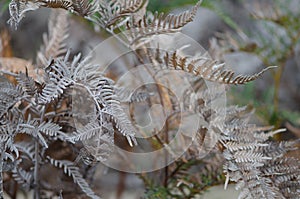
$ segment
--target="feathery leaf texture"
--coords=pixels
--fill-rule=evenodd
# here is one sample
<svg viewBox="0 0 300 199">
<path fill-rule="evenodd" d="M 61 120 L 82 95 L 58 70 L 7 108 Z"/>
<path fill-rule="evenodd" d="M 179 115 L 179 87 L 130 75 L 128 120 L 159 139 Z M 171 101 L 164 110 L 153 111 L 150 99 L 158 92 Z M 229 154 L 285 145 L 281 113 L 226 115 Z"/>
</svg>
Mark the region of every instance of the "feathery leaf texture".
<svg viewBox="0 0 300 199">
<path fill-rule="evenodd" d="M 47 74 L 49 79 L 49 83 L 44 87 L 41 94 L 39 94 L 38 98 L 38 102 L 41 104 L 46 104 L 58 98 L 63 94 L 65 90 L 73 84 L 73 81 L 72 81 L 70 72 L 65 62 L 60 59 L 58 60 L 53 62 L 46 68 L 46 72 Z"/>
<path fill-rule="evenodd" d="M 139 40 L 143 38 L 157 34 L 170 33 L 175 32 L 180 30 L 183 26 L 192 21 L 196 14 L 197 10 L 200 5 L 202 1 L 199 1 L 192 9 L 184 12 L 178 15 L 175 15 L 171 14 L 165 15 L 162 13 L 160 14 L 156 12 L 152 18 L 145 16 L 140 20 L 137 23 L 134 18 L 127 22 L 126 27 L 129 32 L 127 35 L 127 40 L 128 38 L 130 45 L 134 44 Z"/>
<path fill-rule="evenodd" d="M 18 182 L 27 186 L 31 186 L 33 180 L 37 179 L 36 174 L 32 174 L 18 164 L 19 158 L 28 160 L 36 166 L 40 163 L 37 158 L 45 158 L 45 150 L 59 139 L 65 143 L 81 142 L 84 147 L 80 149 L 86 153 L 82 158 L 88 165 L 95 159 L 99 161 L 105 161 L 113 151 L 115 129 L 124 135 L 131 146 L 138 143 L 134 136 L 136 130 L 123 109 L 121 102 L 137 102 L 149 99 L 150 94 L 132 95 L 114 85 L 113 81 L 98 71 L 98 66 L 91 63 L 91 56 L 83 58 L 79 54 L 70 59 L 70 53 L 66 47 L 66 40 L 68 36 L 68 24 L 66 12 L 55 12 L 50 18 L 48 34 L 43 36 L 44 43 L 37 55 L 37 67 L 30 63 L 18 58 L 0 58 L 0 68 L 5 74 L 19 73 L 11 76 L 16 77 L 17 85 L 6 82 L 0 82 L 0 143 L 4 152 L 1 158 L 5 161 L 9 159 L 17 167 L 12 170 L 13 176 Z M 209 150 L 218 147 L 221 151 L 225 161 L 223 168 L 227 178 L 225 185 L 231 180 L 237 182 L 236 188 L 242 190 L 238 198 L 300 198 L 299 160 L 284 156 L 289 151 L 294 150 L 296 142 L 275 142 L 269 140 L 274 134 L 284 131 L 280 129 L 273 131 L 268 127 L 259 128 L 248 123 L 250 115 L 243 108 L 233 107 L 226 109 L 219 109 L 211 106 L 213 100 L 220 97 L 222 91 L 216 90 L 212 93 L 205 91 L 201 91 L 201 84 L 206 80 L 224 84 L 244 84 L 256 79 L 269 69 L 274 67 L 269 67 L 256 74 L 247 76 L 240 75 L 235 76 L 234 72 L 226 69 L 224 64 L 219 64 L 205 55 L 183 56 L 184 52 L 176 49 L 169 52 L 162 52 L 157 48 L 145 48 L 147 52 L 143 56 L 160 69 L 172 69 L 184 71 L 194 76 L 193 86 L 197 92 L 185 91 L 184 110 L 194 112 L 212 125 L 198 130 L 197 141 L 205 151 L 208 144 Z M 155 35 L 177 32 L 185 25 L 193 20 L 201 1 L 190 10 L 178 15 L 146 14 L 146 8 L 148 1 L 138 0 L 13 0 L 8 4 L 11 17 L 8 22 L 16 28 L 26 12 L 42 7 L 61 8 L 91 20 L 114 35 L 120 30 L 127 30 L 125 44 L 140 54 L 134 47 L 147 44 Z M 65 99 L 69 97 L 68 90 L 82 88 L 91 99 L 93 111 L 92 120 L 85 115 L 88 121 L 74 130 L 74 126 L 60 126 L 57 113 L 66 106 L 70 106 L 69 101 Z M 99 198 L 90 187 L 80 172 L 79 168 L 73 162 L 66 160 L 57 160 L 47 156 L 48 161 L 56 167 L 63 169 L 65 174 L 71 177 L 84 193 L 92 198 Z M 22 142 L 17 142 L 16 134 L 26 134 L 25 136 L 35 138 L 26 144 Z M 40 69 L 45 77 L 40 81 L 36 81 L 39 74 L 35 69 Z M 218 142 L 210 145 L 211 140 L 216 138 Z M 75 115 L 67 109 L 68 114 Z M 42 149 L 39 154 L 38 147 Z"/>
<path fill-rule="evenodd" d="M 97 86 L 92 90 L 93 92 L 94 97 L 97 101 L 103 108 L 101 111 L 107 115 L 108 115 L 109 119 L 115 123 L 115 126 L 119 132 L 123 134 L 127 139 L 128 143 L 132 146 L 137 144 L 136 140 L 134 136 L 136 131 L 134 127 L 121 106 L 120 102 L 116 94 L 115 93 L 112 81 L 104 80 L 100 81 L 99 81 Z"/>
<path fill-rule="evenodd" d="M 54 8 L 61 8 L 67 10 L 71 10 L 69 11 L 73 10 L 73 5 L 72 1 L 68 0 L 41 0 L 37 2 L 39 3 L 38 4 L 43 7 Z"/>
<path fill-rule="evenodd" d="M 26 189 L 28 190 L 32 184 L 33 180 L 33 177 L 32 172 L 25 171 L 25 170 L 20 167 L 13 169 L 12 172 L 12 176 L 14 179 L 16 181 Z"/>
<path fill-rule="evenodd" d="M 251 199 L 258 198 L 294 198 L 293 196 L 298 192 L 299 195 L 299 160 L 295 159 L 291 159 L 284 157 L 285 153 L 288 151 L 297 149 L 294 147 L 297 142 L 281 142 L 269 141 L 268 138 L 273 135 L 283 130 L 272 131 L 268 128 L 261 128 L 245 123 L 242 125 L 238 125 L 240 119 L 244 122 L 245 118 L 235 118 L 235 122 L 227 122 L 227 126 L 221 131 L 220 142 L 224 146 L 223 154 L 226 161 L 224 165 L 224 171 L 227 177 L 225 188 L 230 178 L 233 181 L 237 182 L 236 188 L 242 190 L 238 198 L 247 198 Z M 290 190 L 291 186 L 287 183 L 290 180 L 296 185 L 294 190 Z M 293 161 L 293 165 L 287 166 L 289 161 Z"/>
<path fill-rule="evenodd" d="M 86 149 L 97 161 L 101 161 L 102 162 L 107 160 L 111 154 L 114 148 L 114 134 L 112 126 L 104 128 L 104 126 L 109 126 L 107 125 L 101 125 L 101 127 L 98 123 L 98 127 L 95 127 L 99 129 L 97 133 L 93 135 L 90 139 L 86 139 L 81 142 L 83 142 Z"/>
<path fill-rule="evenodd" d="M 15 105 L 19 105 L 17 103 L 21 101 L 22 99 L 26 97 L 26 95 L 22 89 L 19 85 L 15 86 L 13 84 L 6 82 L 0 82 L 0 117 L 4 114 Z"/>
<path fill-rule="evenodd" d="M 34 96 L 36 93 L 37 89 L 36 84 L 33 78 L 28 75 L 27 70 L 26 73 L 24 73 L 20 72 L 17 76 L 16 79 L 18 83 L 26 93 L 30 96 Z"/>
<path fill-rule="evenodd" d="M 55 166 L 56 167 L 63 169 L 64 173 L 73 178 L 73 180 L 81 189 L 86 195 L 94 199 L 99 199 L 100 197 L 96 195 L 89 185 L 83 177 L 79 170 L 79 168 L 75 166 L 73 162 L 66 160 L 57 160 L 53 159 L 48 156 L 47 158 L 51 164 Z"/>
<path fill-rule="evenodd" d="M 98 10 L 99 2 L 98 0 L 73 0 L 73 6 L 72 11 L 73 11 L 77 14 L 81 16 L 86 17 L 93 14 Z"/>
<path fill-rule="evenodd" d="M 38 4 L 34 3 L 33 1 L 23 0 L 12 0 L 9 5 L 10 18 L 8 22 L 8 23 L 16 29 L 18 28 L 19 23 L 24 16 L 25 13 L 31 10 L 35 10 L 39 8 Z"/>
<path fill-rule="evenodd" d="M 244 76 L 242 75 L 234 76 L 235 72 L 226 69 L 224 64 L 217 64 L 217 62 L 211 59 L 206 57 L 205 55 L 201 56 L 196 55 L 191 57 L 180 56 L 177 51 L 173 52 L 167 52 L 163 53 L 158 49 L 147 49 L 146 53 L 152 60 L 149 61 L 155 61 L 161 64 L 163 68 L 179 70 L 185 71 L 194 75 L 202 78 L 209 81 L 218 82 L 224 84 L 244 84 L 253 81 L 259 77 L 268 70 L 274 68 L 274 66 L 267 67 L 258 73 L 251 75 Z"/>
<path fill-rule="evenodd" d="M 143 0 L 127 0 L 129 1 L 121 0 L 116 0 L 112 1 L 105 5 L 109 5 L 110 8 L 109 9 L 105 8 L 102 8 L 102 11 L 106 11 L 106 12 L 103 19 L 105 20 L 101 23 L 105 23 L 107 27 L 108 27 L 116 23 L 116 21 L 123 17 L 129 16 L 138 11 L 142 5 L 143 4 Z"/>
</svg>

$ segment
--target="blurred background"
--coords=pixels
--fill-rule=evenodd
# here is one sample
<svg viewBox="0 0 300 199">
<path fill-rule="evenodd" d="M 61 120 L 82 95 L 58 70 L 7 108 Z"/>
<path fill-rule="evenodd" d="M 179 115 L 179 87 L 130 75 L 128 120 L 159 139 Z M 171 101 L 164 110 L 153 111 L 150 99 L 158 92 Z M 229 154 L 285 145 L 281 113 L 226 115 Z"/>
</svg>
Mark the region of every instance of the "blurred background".
<svg viewBox="0 0 300 199">
<path fill-rule="evenodd" d="M 259 125 L 273 126 L 277 128 L 286 128 L 287 132 L 279 134 L 275 139 L 284 140 L 291 140 L 300 138 L 300 6 L 300 0 L 204 0 L 193 22 L 183 28 L 183 32 L 197 41 L 215 58 L 222 62 L 239 74 L 253 74 L 268 66 L 278 66 L 278 68 L 263 75 L 260 79 L 243 86 L 233 86 L 228 90 L 227 97 L 230 104 L 235 104 L 240 106 L 247 105 L 255 110 L 254 122 Z M 2 57 L 18 57 L 30 60 L 35 60 L 35 55 L 42 42 L 42 34 L 47 31 L 47 21 L 50 14 L 50 9 L 43 8 L 33 12 L 28 12 L 22 21 L 17 31 L 10 28 L 7 23 L 9 17 L 8 8 L 9 0 L 0 0 L 0 30 Z M 158 186 L 146 186 L 143 177 L 111 170 L 100 164 L 97 168 L 97 188 L 103 199 L 118 198 L 164 198 L 164 189 Z M 74 53 L 79 52 L 87 53 L 91 48 L 109 36 L 105 31 L 100 31 L 87 21 L 75 16 L 71 15 L 70 20 L 70 36 L 68 40 L 68 46 Z M 148 10 L 169 13 L 178 13 L 188 9 L 197 2 L 193 0 L 149 0 Z M 224 177 L 214 184 L 209 180 L 201 183 L 207 183 L 198 198 L 212 199 L 217 198 L 237 198 L 238 193 L 232 186 L 223 194 L 223 185 Z M 292 155 L 299 157 L 298 153 Z M 145 191 L 150 196 L 145 196 Z"/>
</svg>

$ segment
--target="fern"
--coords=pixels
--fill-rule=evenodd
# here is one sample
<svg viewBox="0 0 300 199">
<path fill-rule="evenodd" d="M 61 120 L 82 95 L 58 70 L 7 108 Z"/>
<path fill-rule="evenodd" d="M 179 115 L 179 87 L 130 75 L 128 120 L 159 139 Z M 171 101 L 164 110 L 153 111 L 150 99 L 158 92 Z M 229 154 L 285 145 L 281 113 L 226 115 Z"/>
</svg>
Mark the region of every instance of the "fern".
<svg viewBox="0 0 300 199">
<path fill-rule="evenodd" d="M 16 168 L 12 170 L 12 176 L 17 183 L 18 181 L 18 184 L 22 185 L 25 189 L 29 190 L 30 186 L 32 186 L 33 180 L 33 176 L 31 172 L 28 172 L 19 167 L 20 168 Z"/>
<path fill-rule="evenodd" d="M 27 97 L 26 95 L 20 86 L 14 86 L 13 84 L 6 82 L 0 82 L 0 117 L 1 117 L 16 105 L 18 105 L 17 103 L 21 101 L 23 99 Z"/>
<path fill-rule="evenodd" d="M 34 79 L 28 75 L 28 74 L 27 70 L 26 73 L 24 73 L 20 72 L 17 76 L 16 79 L 18 83 L 22 88 L 22 90 L 28 94 L 26 95 L 33 96 L 35 95 L 37 91 L 37 87 Z"/>
<path fill-rule="evenodd" d="M 180 56 L 178 52 L 176 51 L 172 53 L 168 52 L 164 53 L 158 49 L 152 50 L 147 49 L 146 54 L 153 60 L 153 59 L 160 62 L 164 68 L 179 70 L 185 71 L 194 75 L 213 82 L 217 82 L 225 84 L 244 84 L 254 80 L 261 76 L 265 72 L 270 69 L 275 68 L 272 66 L 268 67 L 257 73 L 253 75 L 246 76 L 240 75 L 234 77 L 235 72 L 225 69 L 225 64 L 219 64 L 215 61 L 205 57 L 205 55 L 201 56 L 196 55 L 191 57 Z"/>
<path fill-rule="evenodd" d="M 39 95 L 38 100 L 40 104 L 46 104 L 57 98 L 62 94 L 63 94 L 65 90 L 73 84 L 73 81 L 72 81 L 70 72 L 65 62 L 66 62 L 67 57 L 66 56 L 65 60 L 57 60 L 56 62 L 52 63 L 49 65 L 47 70 L 46 71 L 49 79 L 49 83 L 44 87 L 41 94 Z"/>
<path fill-rule="evenodd" d="M 109 9 L 107 9 L 111 12 L 106 14 L 109 16 L 106 18 L 104 22 L 106 25 L 108 27 L 116 23 L 119 19 L 123 17 L 130 16 L 134 13 L 138 11 L 141 7 L 143 3 L 143 0 L 131 0 L 127 1 L 123 0 L 115 0 L 117 1 L 112 1 L 112 3 L 110 3 L 111 8 Z"/>
<path fill-rule="evenodd" d="M 131 45 L 136 43 L 136 42 L 142 38 L 147 38 L 145 37 L 157 34 L 170 33 L 175 32 L 180 30 L 183 26 L 192 21 L 196 14 L 198 8 L 202 1 L 199 1 L 191 10 L 187 11 L 184 12 L 178 15 L 174 15 L 170 14 L 165 16 L 163 13 L 159 14 L 156 12 L 153 17 L 154 18 L 149 18 L 145 16 L 140 20 L 137 23 L 134 18 L 126 24 L 127 30 L 129 31 L 128 38 L 129 42 Z"/>
<path fill-rule="evenodd" d="M 39 186 L 49 183 L 40 175 L 49 164 L 60 169 L 74 181 L 86 195 L 92 198 L 99 198 L 90 187 L 80 170 L 89 170 L 97 161 L 104 161 L 108 159 L 114 147 L 115 131 L 125 136 L 130 146 L 138 144 L 135 138 L 136 129 L 122 106 L 121 102 L 130 103 L 146 101 L 149 106 L 155 103 L 158 97 L 161 103 L 176 113 L 183 107 L 184 115 L 195 114 L 210 125 L 201 124 L 188 154 L 183 155 L 180 160 L 166 168 L 165 187 L 174 187 L 171 191 L 163 188 L 163 197 L 184 197 L 174 194 L 178 192 L 191 198 L 207 187 L 201 185 L 206 177 L 213 183 L 220 183 L 219 174 L 215 179 L 212 175 L 219 172 L 220 168 L 215 164 L 222 164 L 226 177 L 225 188 L 230 181 L 237 181 L 236 188 L 241 190 L 239 198 L 296 198 L 299 193 L 299 160 L 284 156 L 287 152 L 295 149 L 296 142 L 275 142 L 268 139 L 274 135 L 283 131 L 282 129 L 272 131 L 271 127 L 259 127 L 249 123 L 250 117 L 246 108 L 233 107 L 223 108 L 213 106 L 214 101 L 222 97 L 224 91 L 217 88 L 210 90 L 205 88 L 205 80 L 221 84 L 244 84 L 256 79 L 269 69 L 274 67 L 269 67 L 256 74 L 247 76 L 237 75 L 232 71 L 226 69 L 225 65 L 211 59 L 204 54 L 185 55 L 182 48 L 164 52 L 159 51 L 159 44 L 154 48 L 148 48 L 148 40 L 155 39 L 155 35 L 177 32 L 194 18 L 201 0 L 190 10 L 178 15 L 146 14 L 147 1 L 137 0 L 98 0 L 36 0 L 32 1 L 12 0 L 10 4 L 10 24 L 17 27 L 25 12 L 42 7 L 61 8 L 86 18 L 108 31 L 133 50 L 138 60 L 143 64 L 148 61 L 153 64 L 153 79 L 157 81 L 158 72 L 164 69 L 170 69 L 187 72 L 186 77 L 192 86 L 184 91 L 183 103 L 173 104 L 173 97 L 157 88 L 158 95 L 146 92 L 133 94 L 129 91 L 114 84 L 113 80 L 99 71 L 99 65 L 91 63 L 91 56 L 82 57 L 80 53 L 72 57 L 67 49 L 68 25 L 67 14 L 63 11 L 53 13 L 49 19 L 48 34 L 43 37 L 44 42 L 37 55 L 35 64 L 16 58 L 0 58 L 1 71 L 13 79 L 14 84 L 7 81 L 0 83 L 0 143 L 1 151 L 0 172 L 10 172 L 16 181 L 30 189 L 34 189 L 35 197 L 39 198 L 41 192 L 49 188 L 55 196 L 62 190 L 56 190 L 52 184 L 47 187 Z M 147 140 L 154 149 L 168 144 L 168 137 L 174 136 L 172 123 L 177 123 L 177 114 L 167 117 L 166 127 L 162 131 L 164 136 L 158 135 L 153 139 Z M 209 151 L 218 158 L 211 156 L 199 164 L 198 157 Z M 75 109 L 82 100 L 88 105 L 87 113 Z M 201 177 L 192 174 L 194 168 L 203 171 Z M 115 33 L 126 29 L 125 40 Z M 197 185 L 193 190 L 190 181 Z M 82 159 L 87 166 L 80 163 L 78 159 Z M 185 194 L 187 188 L 191 193 Z M 70 121 L 74 117 L 77 121 Z M 75 158 L 74 162 L 69 160 Z"/>
<path fill-rule="evenodd" d="M 9 9 L 10 15 L 11 16 L 8 22 L 8 23 L 16 29 L 17 29 L 19 23 L 24 16 L 25 13 L 31 10 L 35 10 L 38 9 L 38 5 L 37 5 L 33 2 L 25 0 L 12 0 L 9 5 Z"/>
<path fill-rule="evenodd" d="M 91 0 L 93 1 L 87 0 L 73 0 L 73 11 L 79 15 L 85 17 L 89 16 L 93 14 L 98 10 L 99 2 L 98 0 Z"/>
<path fill-rule="evenodd" d="M 72 11 L 73 9 L 73 5 L 72 1 L 66 0 L 39 0 L 41 1 L 37 1 L 40 6 L 51 8 L 61 8 L 63 9 Z"/>
<path fill-rule="evenodd" d="M 86 181 L 84 179 L 78 168 L 73 163 L 73 162 L 65 160 L 57 160 L 53 159 L 48 156 L 49 157 L 47 157 L 49 161 L 53 166 L 63 169 L 64 173 L 73 178 L 73 180 L 81 189 L 86 195 L 92 198 L 96 198 L 95 199 L 99 198 L 90 187 Z"/>
</svg>

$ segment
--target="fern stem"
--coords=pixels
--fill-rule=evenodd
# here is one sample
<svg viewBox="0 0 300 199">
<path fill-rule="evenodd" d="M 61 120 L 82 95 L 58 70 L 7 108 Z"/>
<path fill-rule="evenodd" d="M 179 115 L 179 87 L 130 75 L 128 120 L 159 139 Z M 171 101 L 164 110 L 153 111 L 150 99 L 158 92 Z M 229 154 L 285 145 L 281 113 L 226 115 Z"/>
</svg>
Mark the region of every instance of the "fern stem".
<svg viewBox="0 0 300 199">
<path fill-rule="evenodd" d="M 39 145 L 39 141 L 37 137 L 35 140 L 35 154 L 34 171 L 34 197 L 35 199 L 39 199 L 40 197 L 40 193 L 39 176 Z M 41 124 L 44 120 L 45 113 L 46 107 L 44 106 L 42 106 L 40 114 L 40 122 Z"/>
<path fill-rule="evenodd" d="M 35 199 L 39 199 L 40 197 L 40 192 L 39 188 L 40 190 L 39 183 L 39 144 L 37 138 L 35 141 L 35 158 L 34 175 L 34 197 Z"/>
</svg>

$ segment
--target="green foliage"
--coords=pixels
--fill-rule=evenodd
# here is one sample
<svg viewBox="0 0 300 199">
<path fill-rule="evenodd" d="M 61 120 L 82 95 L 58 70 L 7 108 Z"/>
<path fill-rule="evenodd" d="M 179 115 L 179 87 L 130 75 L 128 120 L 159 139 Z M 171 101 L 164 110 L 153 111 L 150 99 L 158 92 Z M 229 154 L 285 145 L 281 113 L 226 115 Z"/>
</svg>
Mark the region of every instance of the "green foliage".
<svg viewBox="0 0 300 199">
<path fill-rule="evenodd" d="M 187 5 L 193 5 L 198 1 L 192 0 L 184 0 L 186 1 L 178 0 L 150 0 L 149 2 L 148 9 L 152 11 L 166 12 L 167 13 L 172 10 L 176 8 L 181 7 Z"/>
<path fill-rule="evenodd" d="M 5 1 L 0 3 L 3 5 L 1 9 L 0 10 L 0 15 L 5 11 L 7 10 L 10 2 L 10 0 L 5 0 Z"/>
</svg>

